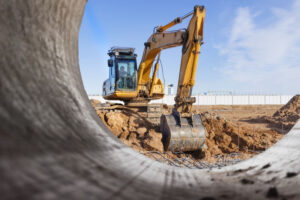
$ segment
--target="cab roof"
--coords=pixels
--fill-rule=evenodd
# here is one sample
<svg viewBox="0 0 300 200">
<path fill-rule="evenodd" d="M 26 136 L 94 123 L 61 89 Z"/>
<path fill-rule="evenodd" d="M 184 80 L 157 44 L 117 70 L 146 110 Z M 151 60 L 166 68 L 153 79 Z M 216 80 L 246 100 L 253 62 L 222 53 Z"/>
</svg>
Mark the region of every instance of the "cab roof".
<svg viewBox="0 0 300 200">
<path fill-rule="evenodd" d="M 108 51 L 108 55 L 111 56 L 125 55 L 134 56 L 134 52 L 135 50 L 134 48 L 126 47 L 113 47 Z"/>
</svg>

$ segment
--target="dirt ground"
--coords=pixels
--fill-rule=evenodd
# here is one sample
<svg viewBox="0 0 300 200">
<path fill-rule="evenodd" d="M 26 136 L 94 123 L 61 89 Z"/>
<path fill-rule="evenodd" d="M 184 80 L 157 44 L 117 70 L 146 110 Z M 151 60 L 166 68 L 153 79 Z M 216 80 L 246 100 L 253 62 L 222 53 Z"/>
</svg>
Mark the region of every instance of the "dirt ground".
<svg viewBox="0 0 300 200">
<path fill-rule="evenodd" d="M 157 159 L 163 155 L 165 159 L 170 161 L 183 158 L 190 158 L 194 160 L 199 160 L 211 163 L 217 162 L 220 158 L 224 158 L 228 156 L 232 159 L 245 160 L 267 149 L 283 137 L 296 122 L 300 117 L 300 95 L 293 98 L 289 103 L 282 107 L 281 105 L 276 105 L 230 106 L 193 106 L 193 113 L 201 115 L 204 125 L 208 133 L 208 137 L 206 141 L 207 148 L 200 150 L 202 151 L 182 153 L 163 152 L 162 135 L 158 127 L 147 121 L 143 114 L 130 109 L 110 110 L 96 110 L 97 114 L 112 132 L 115 135 L 125 144 L 153 159 Z M 90 100 L 94 107 L 100 103 L 96 100 Z M 173 107 L 168 107 L 169 113 Z"/>
</svg>

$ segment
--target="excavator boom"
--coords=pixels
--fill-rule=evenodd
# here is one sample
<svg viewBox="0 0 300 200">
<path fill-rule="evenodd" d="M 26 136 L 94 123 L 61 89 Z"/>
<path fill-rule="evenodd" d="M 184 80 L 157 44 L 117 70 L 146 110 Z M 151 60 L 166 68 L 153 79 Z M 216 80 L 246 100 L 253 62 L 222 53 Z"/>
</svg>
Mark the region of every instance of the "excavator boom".
<svg viewBox="0 0 300 200">
<path fill-rule="evenodd" d="M 205 9 L 204 6 L 195 6 L 192 19 L 190 20 L 187 32 L 188 35 L 184 41 L 182 49 L 182 55 L 180 71 L 178 82 L 174 108 L 171 115 L 162 115 L 160 124 L 163 135 L 163 141 L 165 150 L 178 151 L 192 151 L 201 149 L 205 142 L 206 136 L 207 134 L 200 115 L 193 115 L 191 109 L 192 109 L 192 105 L 195 101 L 195 97 L 191 97 L 192 93 L 192 89 L 195 83 L 195 79 L 198 61 L 198 59 L 203 38 L 203 29 L 205 13 Z M 160 28 L 164 30 L 164 27 Z"/>
</svg>

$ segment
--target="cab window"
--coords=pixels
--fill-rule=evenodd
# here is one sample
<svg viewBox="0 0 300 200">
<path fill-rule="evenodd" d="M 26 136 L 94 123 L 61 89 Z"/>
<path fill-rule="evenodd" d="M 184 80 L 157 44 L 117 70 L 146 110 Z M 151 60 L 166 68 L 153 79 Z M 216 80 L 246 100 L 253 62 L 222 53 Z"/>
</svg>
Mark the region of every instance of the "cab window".
<svg viewBox="0 0 300 200">
<path fill-rule="evenodd" d="M 123 59 L 125 60 L 118 60 L 117 62 L 117 66 L 118 76 L 117 85 L 118 89 L 125 90 L 135 90 L 136 88 L 136 64 L 135 60 L 129 60 Z"/>
</svg>

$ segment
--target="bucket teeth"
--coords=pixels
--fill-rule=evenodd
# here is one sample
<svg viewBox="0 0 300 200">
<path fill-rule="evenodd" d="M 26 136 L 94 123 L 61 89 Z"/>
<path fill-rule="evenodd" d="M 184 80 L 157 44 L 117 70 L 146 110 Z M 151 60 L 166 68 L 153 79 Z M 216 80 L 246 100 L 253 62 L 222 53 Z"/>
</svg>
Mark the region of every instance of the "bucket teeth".
<svg viewBox="0 0 300 200">
<path fill-rule="evenodd" d="M 172 114 L 170 115 L 162 115 L 161 118 L 160 128 L 163 135 L 163 142 L 165 151 L 180 152 L 200 150 L 205 143 L 206 134 L 206 130 L 202 122 L 201 116 L 197 114 L 190 117 L 181 117 L 177 115 Z"/>
</svg>

